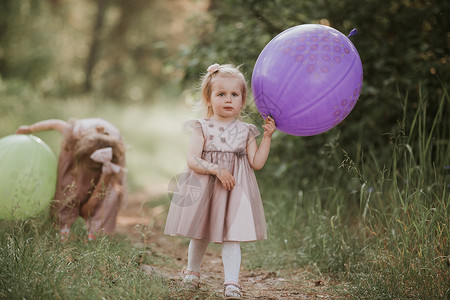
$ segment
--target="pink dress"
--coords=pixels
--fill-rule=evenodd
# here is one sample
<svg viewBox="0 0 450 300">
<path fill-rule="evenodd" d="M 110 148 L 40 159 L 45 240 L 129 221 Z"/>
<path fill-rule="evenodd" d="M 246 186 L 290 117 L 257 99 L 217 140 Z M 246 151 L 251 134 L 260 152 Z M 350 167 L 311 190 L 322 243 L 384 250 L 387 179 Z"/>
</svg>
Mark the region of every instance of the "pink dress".
<svg viewBox="0 0 450 300">
<path fill-rule="evenodd" d="M 86 219 L 88 230 L 91 234 L 103 231 L 107 233 L 113 232 L 116 222 L 117 215 L 125 195 L 125 173 L 123 169 L 125 165 L 125 147 L 119 130 L 110 123 L 102 119 L 93 118 L 79 120 L 73 119 L 69 120 L 67 128 L 63 131 L 63 139 L 58 164 L 58 173 L 56 190 L 54 200 L 52 204 L 52 213 L 57 219 L 61 227 L 65 225 L 70 227 L 79 215 Z M 121 167 L 121 171 L 108 175 L 102 174 L 102 164 L 90 158 L 93 152 L 104 147 L 113 147 L 113 162 Z"/>
<path fill-rule="evenodd" d="M 199 174 L 188 168 L 171 183 L 170 189 L 172 193 L 171 203 L 166 223 L 165 234 L 205 240 L 218 243 L 233 241 L 255 241 L 267 238 L 266 223 L 260 193 L 254 172 L 249 163 L 246 152 L 247 143 L 259 134 L 258 129 L 253 125 L 236 120 L 232 122 L 222 122 L 210 119 L 188 121 L 187 125 L 195 129 L 201 128 L 205 141 L 203 147 L 202 158 L 208 162 L 216 164 L 227 169 L 233 174 L 236 186 L 230 191 L 226 190 L 218 178 L 213 175 Z"/>
</svg>

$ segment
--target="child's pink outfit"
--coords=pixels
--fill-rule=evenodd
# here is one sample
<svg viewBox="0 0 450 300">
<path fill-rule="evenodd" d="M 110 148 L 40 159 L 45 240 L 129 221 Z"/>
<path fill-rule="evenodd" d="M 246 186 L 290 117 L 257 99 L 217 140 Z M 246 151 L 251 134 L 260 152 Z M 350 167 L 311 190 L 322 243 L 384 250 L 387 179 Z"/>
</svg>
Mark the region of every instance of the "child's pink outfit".
<svg viewBox="0 0 450 300">
<path fill-rule="evenodd" d="M 58 174 L 55 198 L 52 204 L 52 212 L 56 217 L 62 229 L 70 227 L 78 216 L 85 218 L 89 233 L 97 233 L 101 231 L 108 233 L 112 232 L 115 227 L 117 215 L 125 194 L 125 158 L 123 153 L 116 148 L 124 148 L 120 131 L 110 123 L 102 119 L 96 118 L 78 120 L 70 119 L 63 133 L 63 139 L 58 164 Z M 99 142 L 102 136 L 112 143 Z M 80 143 L 81 139 L 90 140 L 87 145 Z M 95 145 L 94 150 L 91 145 Z"/>
<path fill-rule="evenodd" d="M 222 168 L 229 170 L 235 179 L 235 187 L 230 191 L 226 190 L 218 178 L 213 175 L 199 174 L 188 168 L 178 179 L 176 186 L 172 187 L 174 193 L 172 199 L 166 223 L 165 233 L 170 235 L 181 236 L 218 243 L 262 240 L 267 238 L 266 223 L 260 193 L 254 172 L 248 161 L 246 150 L 249 141 L 259 135 L 258 129 L 253 125 L 236 120 L 231 122 L 223 122 L 211 119 L 189 120 L 186 125 L 196 130 L 201 130 L 205 140 L 203 147 L 202 159 L 210 163 L 217 164 Z"/>
</svg>

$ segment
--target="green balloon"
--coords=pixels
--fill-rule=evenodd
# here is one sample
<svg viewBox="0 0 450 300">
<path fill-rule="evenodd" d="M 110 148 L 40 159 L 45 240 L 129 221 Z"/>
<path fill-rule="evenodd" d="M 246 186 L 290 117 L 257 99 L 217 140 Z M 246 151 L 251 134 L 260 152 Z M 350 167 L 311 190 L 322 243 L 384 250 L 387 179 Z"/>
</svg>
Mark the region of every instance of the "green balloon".
<svg viewBox="0 0 450 300">
<path fill-rule="evenodd" d="M 0 219 L 9 220 L 15 220 L 26 219 L 36 215 L 48 207 L 53 198 L 56 186 L 57 170 L 57 160 L 51 149 L 40 139 L 32 135 L 16 134 L 4 137 L 0 139 Z"/>
</svg>

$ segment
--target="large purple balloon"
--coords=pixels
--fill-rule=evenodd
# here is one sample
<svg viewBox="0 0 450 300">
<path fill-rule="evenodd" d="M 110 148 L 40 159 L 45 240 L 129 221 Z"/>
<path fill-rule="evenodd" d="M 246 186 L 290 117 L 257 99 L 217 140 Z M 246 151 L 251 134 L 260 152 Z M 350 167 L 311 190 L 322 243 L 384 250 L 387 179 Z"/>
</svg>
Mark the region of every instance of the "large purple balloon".
<svg viewBox="0 0 450 300">
<path fill-rule="evenodd" d="M 270 115 L 275 121 L 278 129 L 288 134 L 300 136 L 308 136 L 320 134 L 336 126 L 350 113 L 358 99 L 361 90 L 363 79 L 362 63 L 355 47 L 347 37 L 338 31 L 328 26 L 309 24 L 292 27 L 282 32 L 268 43 L 259 56 L 254 67 L 252 78 L 252 91 L 256 105 L 260 113 L 264 116 Z"/>
</svg>

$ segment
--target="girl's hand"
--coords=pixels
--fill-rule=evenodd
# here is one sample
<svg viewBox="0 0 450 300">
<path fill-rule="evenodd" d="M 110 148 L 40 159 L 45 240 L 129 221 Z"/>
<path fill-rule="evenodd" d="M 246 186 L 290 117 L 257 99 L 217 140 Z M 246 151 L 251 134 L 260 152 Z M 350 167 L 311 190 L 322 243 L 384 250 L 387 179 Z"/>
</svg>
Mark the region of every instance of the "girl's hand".
<svg viewBox="0 0 450 300">
<path fill-rule="evenodd" d="M 233 176 L 228 170 L 224 169 L 219 169 L 219 170 L 216 175 L 223 185 L 223 187 L 227 190 L 231 190 L 233 189 L 235 185 L 235 181 Z"/>
<path fill-rule="evenodd" d="M 22 125 L 24 126 L 20 126 L 16 131 L 16 134 L 27 134 L 32 132 L 31 130 L 31 126 L 26 125 Z"/>
<path fill-rule="evenodd" d="M 275 121 L 269 116 L 266 119 L 266 124 L 262 126 L 264 129 L 264 137 L 271 138 L 272 135 L 276 129 Z"/>
</svg>

